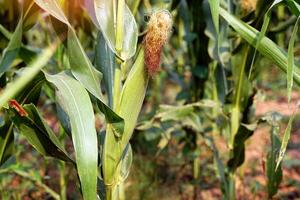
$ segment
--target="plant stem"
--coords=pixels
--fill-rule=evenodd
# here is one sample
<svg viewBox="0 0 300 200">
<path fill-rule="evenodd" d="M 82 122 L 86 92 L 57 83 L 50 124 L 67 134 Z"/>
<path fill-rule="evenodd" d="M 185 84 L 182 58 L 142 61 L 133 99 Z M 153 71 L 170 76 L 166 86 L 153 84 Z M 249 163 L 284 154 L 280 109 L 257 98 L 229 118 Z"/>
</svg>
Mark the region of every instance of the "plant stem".
<svg viewBox="0 0 300 200">
<path fill-rule="evenodd" d="M 106 200 L 112 200 L 112 188 L 108 186 L 105 186 L 105 192 L 106 190 L 105 196 Z"/>
<path fill-rule="evenodd" d="M 125 191 L 124 182 L 121 182 L 118 186 L 118 194 L 119 200 L 125 200 L 126 198 Z"/>
<path fill-rule="evenodd" d="M 5 28 L 5 27 L 0 24 L 0 31 L 6 39 L 10 40 L 11 36 L 12 38 L 12 33 L 11 33 L 6 29 Z"/>
<path fill-rule="evenodd" d="M 113 94 L 113 108 L 116 112 L 117 108 L 118 110 L 120 97 L 121 91 L 121 70 L 119 66 L 120 66 L 117 62 L 116 66 L 117 65 L 115 69 L 114 81 Z"/>
<path fill-rule="evenodd" d="M 125 0 L 118 0 L 117 11 L 117 19 L 116 36 L 116 50 L 119 56 L 122 50 L 123 42 L 123 27 L 124 29 L 123 20 L 125 4 Z"/>
<path fill-rule="evenodd" d="M 67 200 L 67 189 L 66 172 L 66 163 L 62 161 L 61 161 L 57 164 L 59 164 L 60 180 L 60 196 L 61 200 Z M 62 143 L 64 148 L 65 148 L 65 142 L 66 134 L 62 126 L 60 126 L 59 135 L 60 133 L 59 138 L 60 142 Z"/>
<path fill-rule="evenodd" d="M 250 45 L 247 45 L 243 52 L 243 58 L 241 68 L 239 72 L 237 87 L 235 93 L 235 97 L 231 113 L 231 130 L 230 141 L 229 145 L 231 153 L 234 147 L 235 140 L 235 136 L 237 133 L 240 125 L 241 107 L 241 103 L 243 90 L 246 86 L 245 85 L 245 80 L 247 80 L 245 75 L 245 71 L 247 63 L 247 60 L 249 55 Z M 235 200 L 235 175 L 236 171 L 233 171 L 229 173 L 229 200 Z"/>
<path fill-rule="evenodd" d="M 117 19 L 116 24 L 117 22 L 116 31 L 116 48 L 117 54 L 121 56 L 122 49 L 123 43 L 123 19 L 125 3 L 125 0 L 118 0 L 117 9 Z M 123 66 L 122 60 L 116 58 L 116 64 L 114 80 L 114 89 L 113 96 L 114 94 L 113 104 L 114 106 L 112 107 L 116 110 L 118 107 L 120 96 L 121 90 L 121 86 L 122 74 L 121 69 Z"/>
<path fill-rule="evenodd" d="M 219 100 L 217 88 L 217 81 L 215 76 L 214 76 L 217 66 L 218 63 L 216 62 L 212 62 L 211 72 L 213 81 L 213 85 L 212 98 L 215 102 L 219 102 Z M 212 110 L 212 114 L 215 119 L 217 118 L 218 113 L 217 108 L 213 108 Z M 213 129 L 213 133 L 218 132 L 218 128 L 216 124 L 214 122 L 212 125 Z"/>
<path fill-rule="evenodd" d="M 234 200 L 236 199 L 235 192 L 235 172 L 230 172 L 229 175 L 229 199 L 227 200 Z"/>
<path fill-rule="evenodd" d="M 240 111 L 241 113 L 240 107 L 242 91 L 245 86 L 245 70 L 249 53 L 250 46 L 248 44 L 244 51 L 243 59 L 240 71 L 239 72 L 237 87 L 235 91 L 235 97 L 231 113 L 231 130 L 230 143 L 229 145 L 230 149 L 233 149 L 234 143 L 234 138 L 238 130 L 238 129 L 240 122 Z"/>
<path fill-rule="evenodd" d="M 123 46 L 123 20 L 125 4 L 125 0 L 118 0 L 117 3 L 117 8 L 116 5 L 115 1 L 113 1 L 114 18 L 114 22 L 116 25 L 115 30 L 116 28 L 116 42 L 116 49 L 118 56 L 121 56 L 121 54 Z M 116 56 L 116 63 L 114 76 L 113 95 L 113 109 L 117 114 L 118 112 L 121 93 L 122 87 L 122 72 L 121 68 L 124 66 L 124 62 Z M 111 183 L 110 181 L 108 182 L 109 183 L 105 182 L 106 198 L 106 200 L 111 200 L 118 199 L 117 195 L 116 197 L 117 191 L 117 187 L 115 182 Z M 107 170 L 110 171 L 115 169 L 104 168 L 104 174 L 109 177 L 104 177 L 104 181 L 105 180 L 112 180 L 119 176 L 119 170 L 116 170 L 112 173 L 107 173 Z M 103 166 L 104 166 L 109 163 L 104 162 Z M 110 168 L 115 166 L 114 165 L 110 165 Z M 106 131 L 108 134 L 108 125 Z M 108 138 L 107 137 L 105 142 L 106 144 Z M 112 184 L 113 185 L 106 185 L 108 184 Z M 115 14 L 116 9 L 117 13 Z M 120 154 L 123 152 L 119 152 Z M 114 176 L 112 177 L 109 176 Z"/>
<path fill-rule="evenodd" d="M 106 189 L 106 200 L 119 200 L 118 197 L 117 192 L 117 188 L 118 190 L 117 186 L 113 185 L 109 185 L 111 186 L 106 186 L 105 191 Z"/>
</svg>

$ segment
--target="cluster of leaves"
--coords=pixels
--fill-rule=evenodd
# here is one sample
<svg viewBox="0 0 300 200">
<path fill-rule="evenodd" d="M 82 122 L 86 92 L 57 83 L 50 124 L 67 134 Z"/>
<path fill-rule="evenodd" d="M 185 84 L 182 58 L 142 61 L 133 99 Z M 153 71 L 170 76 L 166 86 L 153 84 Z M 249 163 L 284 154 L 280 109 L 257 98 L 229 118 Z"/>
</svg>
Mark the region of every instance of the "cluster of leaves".
<svg viewBox="0 0 300 200">
<path fill-rule="evenodd" d="M 240 5 L 232 2 L 216 1 L 203 1 L 199 3 L 192 1 L 175 1 L 172 6 L 177 11 L 175 17 L 175 32 L 171 41 L 175 52 L 168 52 L 176 58 L 173 63 L 169 64 L 177 67 L 175 75 L 170 69 L 171 78 L 182 87 L 182 91 L 177 94 L 175 106 L 163 106 L 155 112 L 152 119 L 141 123 L 138 129 L 145 132 L 146 139 L 157 141 L 157 147 L 162 151 L 172 139 L 176 139 L 179 144 L 184 143 L 183 152 L 189 157 L 188 161 L 194 169 L 194 177 L 197 181 L 196 185 L 201 184 L 198 176 L 200 148 L 199 141 L 204 141 L 208 148 L 212 150 L 217 174 L 220 179 L 220 185 L 225 199 L 235 199 L 235 173 L 245 160 L 245 143 L 253 134 L 258 124 L 268 122 L 272 128 L 270 140 L 272 141 L 266 164 L 266 175 L 268 182 L 266 190 L 271 198 L 276 194 L 282 178 L 281 163 L 285 153 L 290 135 L 292 123 L 294 116 L 292 116 L 282 139 L 280 140 L 278 128 L 274 128 L 274 114 L 260 119 L 254 118 L 254 97 L 257 91 L 257 81 L 264 66 L 261 58 L 265 57 L 286 74 L 287 86 L 287 96 L 289 100 L 294 83 L 299 84 L 299 62 L 295 61 L 294 52 L 295 41 L 299 41 L 298 29 L 299 25 L 299 1 L 258 1 L 255 11 L 249 12 L 244 12 Z M 225 137 L 228 147 L 227 156 L 221 159 L 214 143 L 217 134 Z M 274 35 L 286 35 L 289 39 L 289 43 L 276 41 Z M 199 106 L 199 102 L 213 101 L 204 107 Z M 288 27 L 292 28 L 291 34 L 285 31 Z M 187 80 L 187 69 L 192 72 Z M 227 165 L 223 164 L 223 159 L 227 160 Z M 286 11 L 281 15 L 280 10 Z M 157 140 L 161 134 L 161 139 Z"/>
<path fill-rule="evenodd" d="M 121 162 L 121 178 L 126 179 L 131 162 L 131 147 L 127 145 L 140 109 L 137 105 L 142 103 L 147 80 L 145 73 L 142 53 L 132 60 L 134 64 L 130 71 L 128 81 L 124 82 L 123 90 L 113 96 L 113 86 L 121 83 L 114 84 L 116 67 L 115 62 L 116 58 L 122 61 L 122 69 L 126 62 L 135 55 L 137 47 L 137 24 L 126 4 L 118 4 L 123 14 L 119 25 L 123 27 L 121 43 L 122 49 L 117 49 L 113 12 L 116 13 L 114 1 L 90 1 L 80 2 L 77 8 L 83 12 L 84 3 L 89 15 L 98 29 L 97 45 L 95 49 L 95 67 L 93 66 L 82 45 L 77 35 L 75 28 L 67 18 L 62 8 L 72 3 L 65 1 L 32 1 L 28 0 L 21 3 L 22 14 L 13 35 L 2 26 L 2 32 L 9 42 L 2 55 L 0 65 L 1 72 L 2 88 L 6 87 L 1 96 L 0 104 L 4 114 L 1 120 L 1 163 L 5 163 L 13 154 L 14 140 L 14 132 L 22 134 L 33 147 L 44 156 L 51 156 L 71 163 L 76 167 L 81 184 L 83 198 L 88 199 L 95 199 L 98 173 L 98 167 L 104 171 L 104 179 L 113 179 L 116 166 Z M 41 12 L 47 14 L 56 33 L 64 44 L 62 44 L 50 34 L 50 38 L 56 40 L 40 54 L 22 43 L 22 37 L 35 23 Z M 40 96 L 41 91 L 52 101 L 57 110 L 57 114 L 65 133 L 70 135 L 73 141 L 75 156 L 76 160 L 73 160 L 41 115 L 33 103 L 36 103 Z M 96 131 L 93 104 L 99 112 L 104 114 L 108 128 L 104 143 L 98 142 Z M 100 85 L 102 77 L 104 78 L 108 100 L 105 99 Z M 51 68 L 39 72 L 50 60 L 55 52 L 55 64 L 50 62 Z M 19 56 L 21 60 L 16 66 L 12 64 Z M 133 98 L 132 90 L 141 94 L 136 94 L 139 98 Z M 136 81 L 140 83 L 143 79 L 146 84 L 134 84 Z M 114 143 L 122 142 L 118 149 Z M 107 175 L 107 170 L 112 170 L 113 174 Z M 136 114 L 126 112 L 125 107 Z M 25 68 L 21 67 L 23 63 L 28 64 Z M 113 98 L 115 98 L 115 104 L 119 107 L 114 107 Z M 100 146 L 103 152 L 97 152 Z M 124 79 L 128 72 L 124 71 Z M 98 162 L 99 154 L 102 160 Z M 125 127 L 123 118 L 127 122 Z M 51 71 L 57 74 L 51 75 Z M 70 7 L 69 10 L 77 9 Z M 117 96 L 123 98 L 118 100 Z M 108 165 L 108 169 L 103 168 Z M 105 150 L 109 148 L 114 150 Z"/>
<path fill-rule="evenodd" d="M 15 173 L 27 176 L 13 167 L 13 161 L 16 136 L 21 135 L 43 156 L 56 158 L 69 163 L 77 170 L 80 186 L 84 199 L 96 199 L 97 190 L 100 198 L 113 199 L 122 198 L 122 185 L 128 175 L 132 160 L 132 149 L 129 141 L 135 128 L 137 119 L 146 94 L 146 103 L 151 106 L 151 112 L 144 115 L 136 129 L 149 141 L 159 139 L 157 147 L 160 151 L 167 148 L 169 141 L 174 137 L 185 144 L 183 150 L 193 168 L 193 176 L 198 185 L 200 164 L 199 157 L 201 148 L 198 144 L 201 140 L 212 152 L 216 173 L 220 180 L 220 186 L 225 199 L 235 199 L 235 171 L 243 164 L 245 157 L 245 143 L 253 134 L 258 123 L 268 122 L 272 128 L 270 135 L 271 146 L 266 165 L 268 181 L 267 190 L 270 197 L 275 195 L 282 178 L 281 164 L 287 147 L 293 118 L 289 122 L 288 127 L 281 142 L 278 135 L 278 122 L 275 114 L 257 120 L 253 115 L 253 100 L 256 93 L 256 81 L 262 67 L 258 56 L 264 56 L 287 74 L 287 95 L 290 100 L 293 82 L 300 84 L 300 66 L 294 55 L 294 45 L 299 39 L 297 32 L 299 26 L 300 12 L 299 1 L 287 0 L 259 0 L 254 12 L 243 11 L 240 5 L 232 1 L 214 0 L 185 0 L 163 1 L 118 0 L 89 0 L 72 2 L 65 0 L 25 0 L 20 3 L 16 1 L 0 1 L 0 5 L 7 9 L 0 10 L 0 14 L 13 16 L 12 21 L 0 20 L 0 48 L 4 49 L 1 55 L 0 66 L 0 87 L 4 89 L 0 93 L 0 163 L 3 167 L 2 173 Z M 144 58 L 142 40 L 137 32 L 145 30 L 144 16 L 148 13 L 164 7 L 172 11 L 174 19 L 174 31 L 163 57 L 163 71 L 150 81 L 150 91 L 146 93 L 149 78 L 144 67 Z M 60 138 L 55 134 L 36 105 L 45 97 L 54 109 L 61 128 Z M 165 105 L 159 106 L 165 90 L 161 87 L 171 79 L 182 89 L 177 95 L 173 106 Z M 215 144 L 215 134 L 224 136 L 229 149 L 225 165 Z M 33 179 L 55 199 L 64 198 L 53 191 L 38 180 Z M 95 129 L 95 113 L 100 113 L 104 117 L 102 129 Z M 280 34 L 289 35 L 289 44 L 278 44 L 275 36 Z M 65 151 L 65 137 L 72 139 L 74 152 Z M 279 5 L 288 12 L 282 16 L 275 10 Z M 283 31 L 295 25 L 291 34 Z M 46 24 L 40 20 L 36 24 L 36 19 L 47 20 Z M 277 19 L 272 24 L 273 14 Z M 18 23 L 13 25 L 18 17 Z"/>
</svg>

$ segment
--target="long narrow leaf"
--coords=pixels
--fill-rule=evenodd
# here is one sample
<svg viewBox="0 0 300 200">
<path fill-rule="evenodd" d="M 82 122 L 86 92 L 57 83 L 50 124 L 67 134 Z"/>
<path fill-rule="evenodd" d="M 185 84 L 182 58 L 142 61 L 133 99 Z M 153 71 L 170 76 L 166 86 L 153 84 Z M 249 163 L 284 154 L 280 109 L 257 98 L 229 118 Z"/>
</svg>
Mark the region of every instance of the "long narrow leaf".
<svg viewBox="0 0 300 200">
<path fill-rule="evenodd" d="M 297 4 L 297 1 L 293 0 L 285 0 L 285 2 L 290 10 L 291 10 L 292 13 L 298 17 L 300 16 L 300 7 L 299 2 L 300 4 L 299 0 Z"/>
<path fill-rule="evenodd" d="M 62 108 L 67 114 L 69 118 L 71 126 L 72 136 L 76 157 L 77 168 L 81 183 L 82 187 L 82 191 L 84 199 L 88 200 L 92 200 L 96 199 L 97 171 L 97 160 L 98 156 L 97 139 L 94 114 L 91 102 L 88 93 L 80 83 L 74 79 L 63 73 L 55 75 L 46 75 L 47 80 L 56 86 L 57 89 L 56 94 L 57 99 Z"/>
<path fill-rule="evenodd" d="M 0 125 L 0 165 L 4 163 L 12 154 L 14 150 L 14 142 L 13 125 L 9 119 L 3 119 L 3 126 Z M 38 74 L 30 83 L 26 84 L 26 86 L 22 91 L 18 93 L 15 99 L 22 104 L 26 102 L 35 102 L 39 96 L 42 85 L 43 81 L 44 82 L 45 78 L 41 72 L 39 76 Z M 2 120 L 0 117 L 0 124 L 2 124 Z"/>
<path fill-rule="evenodd" d="M 73 29 L 71 28 L 68 32 L 68 45 L 67 50 L 68 48 L 68 54 L 70 62 L 72 73 L 75 77 L 78 80 L 84 85 L 89 92 L 99 99 L 103 101 L 103 97 L 102 97 L 100 85 L 100 81 L 102 77 L 102 74 L 93 67 L 90 61 L 84 52 L 84 51 Z"/>
<path fill-rule="evenodd" d="M 290 39 L 288 49 L 288 59 L 287 76 L 287 86 L 288 102 L 290 102 L 292 90 L 293 85 L 293 81 L 294 65 L 294 48 L 295 42 L 297 35 L 298 30 L 300 21 L 300 17 L 299 16 L 294 27 L 291 38 Z"/>
<path fill-rule="evenodd" d="M 262 39 L 265 35 L 267 31 L 267 29 L 269 25 L 271 17 L 271 12 L 272 8 L 276 6 L 278 4 L 282 2 L 284 0 L 275 0 L 272 5 L 268 8 L 267 12 L 264 16 L 263 24 L 260 32 L 258 37 L 256 41 L 255 50 L 252 60 L 251 64 L 248 78 L 251 78 L 252 71 L 254 63 L 255 60 L 258 47 Z"/>
<path fill-rule="evenodd" d="M 48 1 L 42 0 L 34 0 L 36 4 L 42 8 L 42 9 L 46 11 L 51 15 L 56 18 L 60 21 L 69 26 L 70 25 L 66 17 L 63 12 L 60 8 L 59 5 L 56 0 L 46 0 Z"/>
<path fill-rule="evenodd" d="M 116 32 L 115 28 L 116 18 L 116 7 L 113 6 L 113 1 L 101 0 L 86 0 L 86 6 L 89 12 L 88 12 L 93 22 L 99 30 L 101 30 L 104 37 L 108 45 L 112 51 L 124 60 L 128 60 L 130 58 L 135 54 L 136 50 L 138 35 L 138 30 L 136 22 L 134 17 L 129 8 L 124 4 L 122 20 L 123 20 L 123 36 L 122 34 L 123 42 L 121 52 L 117 52 L 116 47 Z"/>
<path fill-rule="evenodd" d="M 11 122 L 4 122 L 4 126 L 0 126 L 0 162 L 0 166 L 13 154 L 14 148 L 14 142 L 13 127 Z"/>
<path fill-rule="evenodd" d="M 135 127 L 136 123 L 145 95 L 146 90 L 148 83 L 149 78 L 144 66 L 144 52 L 142 48 L 139 53 L 135 62 L 124 85 L 121 95 L 118 114 L 124 119 L 125 123 L 124 132 L 121 138 L 116 138 L 110 125 L 108 125 L 106 132 L 102 161 L 103 165 L 104 179 L 105 184 L 108 185 L 114 186 L 117 184 L 119 177 L 115 173 L 117 168 L 120 163 L 121 158 Z"/>
<path fill-rule="evenodd" d="M 289 121 L 286 129 L 282 140 L 280 149 L 279 156 L 277 160 L 275 171 L 276 169 L 276 172 L 281 163 L 284 157 L 286 150 L 290 137 L 292 127 L 292 123 L 294 120 L 295 114 L 293 114 Z"/>
<path fill-rule="evenodd" d="M 286 73 L 287 71 L 287 53 L 285 52 L 276 45 L 273 41 L 266 37 L 263 37 L 258 47 L 258 51 L 263 55 L 270 59 L 275 63 L 276 63 L 279 68 Z M 247 24 L 241 21 L 229 13 L 225 10 L 221 8 L 220 9 L 220 14 L 232 27 L 238 34 L 250 44 L 255 47 L 256 43 L 256 40 L 259 34 L 259 32 L 255 29 Z M 300 66 L 297 67 L 297 63 L 296 65 L 295 63 L 294 68 L 293 78 L 296 83 L 300 85 L 300 69 L 299 71 Z"/>
<path fill-rule="evenodd" d="M 48 1 L 38 0 L 34 0 L 38 5 L 52 16 L 67 26 L 68 35 L 67 42 L 68 55 L 71 66 L 71 70 L 76 79 L 80 81 L 83 86 L 93 95 L 97 98 L 99 107 L 101 111 L 105 116 L 108 122 L 112 124 L 115 130 L 119 132 L 119 135 L 123 133 L 124 124 L 123 119 L 113 112 L 111 108 L 107 106 L 102 96 L 100 84 L 102 74 L 93 67 L 89 59 L 85 53 L 76 35 L 74 28 L 70 24 L 62 10 L 59 6 L 56 0 Z"/>
<path fill-rule="evenodd" d="M 207 1 L 209 2 L 212 15 L 212 17 L 216 31 L 217 34 L 219 34 L 219 11 L 220 5 L 218 4 L 220 4 L 219 0 L 211 0 Z"/>
<path fill-rule="evenodd" d="M 122 138 L 122 148 L 124 149 L 126 145 L 127 145 L 135 127 L 145 96 L 147 87 L 148 85 L 149 77 L 144 65 L 144 51 L 145 50 L 141 49 L 133 66 L 125 82 L 122 90 L 121 95 L 119 110 L 118 114 L 125 120 L 124 135 Z"/>
<path fill-rule="evenodd" d="M 276 171 L 276 161 L 277 153 L 280 147 L 280 141 L 278 137 L 279 130 L 279 126 L 276 124 L 272 124 L 271 136 L 271 148 L 269 152 L 268 153 L 266 167 L 266 174 L 268 179 L 267 184 L 268 194 L 269 198 L 271 198 L 277 193 L 278 189 L 279 186 L 282 180 L 282 172 L 281 165 Z"/>
<path fill-rule="evenodd" d="M 114 54 L 108 46 L 101 32 L 99 31 L 97 39 L 97 43 L 95 53 L 95 62 L 97 69 L 101 72 L 102 72 L 105 85 L 108 97 L 109 102 L 109 106 L 112 107 L 113 103 L 113 93 L 114 75 L 115 59 Z"/>
<path fill-rule="evenodd" d="M 18 53 L 21 46 L 22 33 L 23 19 L 22 17 L 19 21 L 19 22 L 14 33 L 13 34 L 7 47 L 4 51 L 2 57 L 0 61 L 0 77 L 2 76 L 4 72 L 8 69 L 13 61 L 16 57 Z"/>
<path fill-rule="evenodd" d="M 8 45 L 3 52 L 2 56 L 0 60 L 0 77 L 8 70 L 14 60 L 17 56 L 20 50 L 22 43 L 22 37 L 23 31 L 29 27 L 31 27 L 32 19 L 32 18 L 37 16 L 39 13 L 36 6 L 32 1 L 27 0 L 23 2 L 23 6 L 21 16 L 14 32 L 12 35 L 5 34 L 6 36 L 10 36 Z"/>
<path fill-rule="evenodd" d="M 18 78 L 4 89 L 0 96 L 0 109 L 11 99 L 15 97 L 34 77 L 38 74 L 41 69 L 45 66 L 52 56 L 57 46 L 57 43 L 54 43 L 44 50 L 41 55 L 39 55 L 37 59 L 28 66 L 24 71 L 22 76 Z"/>
<path fill-rule="evenodd" d="M 219 178 L 221 183 L 221 187 L 223 191 L 223 192 L 228 199 L 229 197 L 229 192 L 228 190 L 229 186 L 228 182 L 226 178 L 225 171 L 224 172 L 225 167 L 220 158 L 218 149 L 216 147 L 213 138 L 207 137 L 208 136 L 204 137 L 204 141 L 209 148 L 210 148 L 213 153 L 214 161 L 214 166 L 216 173 Z"/>
<path fill-rule="evenodd" d="M 56 0 L 51 1 L 35 0 L 36 3 L 44 10 L 64 24 L 68 26 L 68 37 L 67 41 L 68 47 L 68 54 L 71 66 L 72 73 L 86 88 L 90 92 L 96 97 L 102 100 L 100 85 L 100 81 L 101 77 L 100 73 L 97 73 L 95 69 L 93 68 L 82 47 L 76 35 L 75 31 L 67 19 L 62 10 L 59 6 Z"/>
<path fill-rule="evenodd" d="M 26 111 L 28 115 L 23 117 L 18 114 L 19 113 L 12 114 L 11 118 L 14 124 L 19 130 L 22 135 L 24 135 L 28 142 L 40 153 L 45 156 L 51 156 L 66 161 L 73 162 L 59 141 L 59 140 L 55 135 L 50 128 L 42 118 L 36 107 L 32 104 L 28 104 L 23 107 L 25 111 Z"/>
</svg>

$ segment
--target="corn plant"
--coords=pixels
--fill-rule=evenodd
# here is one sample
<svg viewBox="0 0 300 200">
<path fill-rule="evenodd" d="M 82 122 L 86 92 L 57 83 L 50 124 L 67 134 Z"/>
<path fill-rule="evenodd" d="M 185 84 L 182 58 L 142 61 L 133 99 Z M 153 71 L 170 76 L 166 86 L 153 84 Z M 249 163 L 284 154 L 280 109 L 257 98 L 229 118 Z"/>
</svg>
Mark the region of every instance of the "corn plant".
<svg viewBox="0 0 300 200">
<path fill-rule="evenodd" d="M 188 161 L 192 167 L 194 180 L 199 181 L 199 170 L 200 166 L 199 156 L 201 147 L 196 147 L 202 140 L 212 151 L 217 175 L 220 180 L 220 185 L 224 199 L 236 199 L 235 181 L 237 169 L 243 164 L 245 157 L 245 143 L 253 134 L 258 124 L 268 122 L 272 128 L 270 139 L 271 143 L 271 149 L 267 157 L 266 170 L 267 183 L 266 190 L 270 198 L 276 194 L 282 178 L 281 164 L 291 130 L 292 117 L 289 122 L 288 127 L 281 142 L 278 136 L 279 132 L 279 123 L 276 115 L 267 116 L 262 119 L 255 119 L 253 115 L 253 99 L 256 92 L 255 81 L 260 72 L 260 64 L 257 57 L 262 55 L 266 57 L 287 74 L 287 95 L 289 100 L 294 81 L 298 84 L 298 72 L 299 64 L 294 59 L 294 48 L 299 22 L 299 4 L 295 1 L 258 1 L 257 4 L 251 1 L 241 1 L 239 6 L 232 1 L 207 1 L 197 3 L 193 1 L 185 1 L 175 2 L 173 6 L 178 10 L 179 15 L 175 16 L 177 33 L 178 40 L 188 47 L 186 52 L 178 51 L 177 65 L 188 65 L 192 67 L 192 77 L 190 82 L 177 97 L 186 96 L 182 99 L 185 105 L 169 106 L 163 104 L 153 117 L 151 123 L 145 121 L 137 128 L 149 134 L 155 128 L 161 131 L 162 137 L 158 145 L 161 149 L 166 148 L 168 143 L 178 130 L 184 132 L 186 140 L 186 145 L 190 150 Z M 291 23 L 285 27 L 294 25 L 287 49 L 284 50 L 267 36 L 271 16 L 278 6 L 291 12 Z M 223 163 L 221 156 L 215 144 L 216 132 L 225 137 L 228 146 L 227 163 Z M 211 60 L 202 57 L 205 53 L 201 49 L 207 49 Z M 171 122 L 177 124 L 176 128 L 167 125 Z M 183 36 L 186 40 L 179 40 Z M 159 124 L 164 124 L 161 129 Z M 202 23 L 206 24 L 206 30 Z M 204 31 L 207 37 L 203 37 Z M 197 183 L 194 190 L 197 191 Z M 195 199 L 200 198 L 194 195 Z M 178 138 L 180 142 L 183 138 Z"/>
<path fill-rule="evenodd" d="M 287 0 L 241 0 L 237 2 L 229 0 L 175 0 L 171 1 L 127 0 L 30 0 L 16 1 L 0 0 L 0 5 L 11 13 L 9 19 L 18 19 L 18 23 L 12 23 L 13 20 L 0 20 L 0 46 L 2 50 L 0 64 L 0 174 L 16 174 L 31 181 L 55 199 L 67 199 L 66 184 L 67 169 L 75 169 L 79 183 L 78 188 L 84 199 L 125 199 L 124 183 L 129 174 L 133 159 L 133 148 L 130 143 L 134 131 L 142 132 L 144 136 L 158 132 L 161 137 L 158 146 L 158 154 L 167 146 L 172 137 L 184 142 L 182 161 L 192 167 L 194 190 L 193 199 L 199 199 L 198 192 L 201 179 L 200 165 L 203 161 L 198 159 L 204 144 L 210 151 L 223 199 L 236 199 L 236 184 L 237 170 L 244 164 L 246 141 L 251 139 L 258 124 L 265 123 L 271 126 L 270 138 L 271 144 L 266 160 L 265 173 L 268 180 L 265 189 L 270 199 L 277 193 L 282 177 L 282 166 L 295 114 L 290 119 L 282 140 L 279 136 L 280 119 L 275 113 L 261 118 L 255 118 L 253 112 L 257 78 L 263 66 L 260 60 L 263 56 L 286 74 L 287 96 L 290 101 L 294 83 L 300 84 L 299 62 L 294 54 L 294 47 L 299 38 L 300 8 L 299 1 Z M 19 155 L 15 150 L 20 137 L 24 138 L 41 156 L 59 159 L 61 192 L 59 194 L 36 177 L 32 178 L 26 168 L 19 165 Z M 182 87 L 173 105 L 160 105 L 165 79 L 173 79 Z M 47 118 L 43 116 L 41 103 L 50 107 L 58 121 L 59 131 L 55 131 L 47 122 Z M 216 137 L 224 137 L 229 151 L 221 152 L 216 146 Z M 34 40 L 29 37 L 32 31 L 42 32 L 40 38 L 41 42 L 35 45 Z M 150 114 L 142 109 L 144 98 L 153 106 Z M 66 148 L 69 139 L 74 147 L 71 151 Z M 140 111 L 147 114 L 138 122 Z M 290 34 L 286 34 L 285 30 L 290 27 L 294 27 Z M 272 21 L 274 15 L 280 23 L 275 25 Z M 98 119 L 101 123 L 101 128 L 94 126 Z M 147 88 L 150 83 L 151 91 L 147 94 Z M 286 36 L 290 37 L 287 45 L 285 40 Z M 161 63 L 165 68 L 161 73 Z M 5 194 L 4 198 L 11 198 Z"/>
<path fill-rule="evenodd" d="M 94 66 L 84 50 L 77 35 L 75 28 L 64 13 L 63 6 L 71 3 L 66 1 L 50 1 L 37 0 L 35 1 L 23 1 L 23 11 L 16 29 L 13 34 L 7 34 L 9 41 L 7 48 L 3 51 L 0 68 L 4 82 L 2 87 L 6 85 L 6 75 L 16 73 L 17 78 L 4 88 L 0 98 L 0 103 L 4 116 L 0 134 L 6 134 L 1 142 L 1 161 L 2 165 L 13 153 L 13 132 L 23 135 L 32 146 L 40 153 L 45 156 L 51 156 L 71 163 L 77 170 L 82 194 L 84 199 L 97 199 L 97 182 L 105 188 L 104 192 L 98 194 L 98 197 L 108 199 L 119 199 L 120 187 L 128 175 L 132 159 L 132 152 L 129 140 L 133 132 L 143 101 L 150 76 L 154 77 L 159 69 L 161 52 L 163 47 L 167 40 L 172 27 L 172 15 L 166 10 L 158 10 L 151 13 L 146 35 L 138 45 L 138 26 L 130 10 L 124 0 L 116 1 L 86 0 L 84 6 L 96 28 L 97 32 L 94 61 Z M 57 109 L 57 114 L 65 133 L 71 135 L 74 147 L 75 158 L 72 158 L 47 124 L 34 104 L 39 95 L 41 87 L 47 83 L 49 92 L 56 90 L 54 96 Z M 45 13 L 51 21 L 53 28 L 60 40 L 51 37 L 54 41 L 40 54 L 29 50 L 22 42 L 22 35 L 34 22 L 39 13 Z M 105 131 L 97 138 L 93 105 L 105 116 L 106 126 Z M 46 69 L 40 70 L 48 63 L 55 52 L 62 58 L 59 68 L 54 67 L 55 74 L 51 73 Z M 22 61 L 26 63 L 25 57 L 31 58 L 27 68 L 17 70 L 12 64 L 17 56 L 21 56 Z M 103 77 L 106 95 L 104 97 L 100 84 Z M 58 46 L 64 51 L 57 51 Z M 52 197 L 59 199 L 56 194 Z"/>
</svg>

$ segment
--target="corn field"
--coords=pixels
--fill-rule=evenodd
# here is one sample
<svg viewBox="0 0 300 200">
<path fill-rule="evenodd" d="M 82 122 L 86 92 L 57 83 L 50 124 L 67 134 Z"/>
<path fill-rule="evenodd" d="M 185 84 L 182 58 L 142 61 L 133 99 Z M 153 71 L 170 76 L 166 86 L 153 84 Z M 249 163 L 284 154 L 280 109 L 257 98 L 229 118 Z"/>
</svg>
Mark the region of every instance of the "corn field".
<svg viewBox="0 0 300 200">
<path fill-rule="evenodd" d="M 159 199 L 197 200 L 202 199 L 247 200 L 258 199 L 300 199 L 300 117 L 298 108 L 300 76 L 300 0 L 294 0 L 0 0 L 0 199 L 6 200 L 53 199 L 57 200 L 76 199 L 92 200 Z"/>
</svg>

